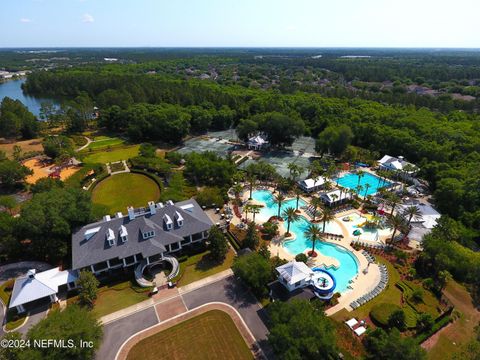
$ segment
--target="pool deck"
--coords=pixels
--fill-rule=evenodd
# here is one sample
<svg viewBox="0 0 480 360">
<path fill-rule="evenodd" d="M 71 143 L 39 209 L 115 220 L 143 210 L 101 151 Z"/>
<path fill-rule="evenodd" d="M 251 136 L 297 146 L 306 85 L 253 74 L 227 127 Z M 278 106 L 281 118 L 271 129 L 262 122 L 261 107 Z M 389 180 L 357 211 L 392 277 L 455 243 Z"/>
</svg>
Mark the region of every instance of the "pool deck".
<svg viewBox="0 0 480 360">
<path fill-rule="evenodd" d="M 341 220 L 345 216 L 355 213 L 359 214 L 358 210 L 349 210 L 336 214 L 335 221 L 341 226 L 343 238 L 336 240 L 326 237 L 326 242 L 344 247 L 354 255 L 358 261 L 358 273 L 350 285 L 353 289 L 343 292 L 338 300 L 338 304 L 327 310 L 326 314 L 331 315 L 345 308 L 347 311 L 353 311 L 349 304 L 354 300 L 374 289 L 380 280 L 380 270 L 378 264 L 368 263 L 367 259 L 360 251 L 356 251 L 350 244 L 354 240 L 354 236 L 348 233 L 348 230 Z M 287 222 L 283 221 L 279 223 L 279 230 L 280 236 L 270 242 L 269 249 L 273 257 L 274 255 L 289 261 L 294 260 L 296 254 L 292 254 L 284 248 L 283 243 L 294 239 L 294 237 L 285 238 L 284 235 L 286 231 Z M 317 251 L 318 256 L 315 258 L 308 258 L 317 266 L 322 266 L 329 267 L 333 266 L 337 267 L 340 265 L 337 259 L 324 255 Z M 268 219 L 257 213 L 255 219 L 257 223 L 262 223 L 268 221 Z M 311 221 L 311 218 L 303 209 L 299 209 L 300 214 Z M 253 200 L 248 201 L 252 204 L 264 205 L 265 203 Z M 232 221 L 234 225 L 240 223 L 240 219 L 235 217 Z M 248 200 L 249 192 L 244 192 L 243 200 Z M 300 196 L 306 203 L 310 202 L 308 197 Z M 378 239 L 384 243 L 387 236 L 382 236 Z M 248 213 L 248 219 L 252 220 L 253 215 Z M 369 243 L 378 243 L 376 240 Z M 273 192 L 273 188 L 267 189 Z M 293 197 L 287 197 L 288 200 Z M 361 242 L 370 242 L 366 240 Z M 305 253 L 310 251 L 306 249 Z M 369 270 L 364 272 L 367 268 Z"/>
</svg>

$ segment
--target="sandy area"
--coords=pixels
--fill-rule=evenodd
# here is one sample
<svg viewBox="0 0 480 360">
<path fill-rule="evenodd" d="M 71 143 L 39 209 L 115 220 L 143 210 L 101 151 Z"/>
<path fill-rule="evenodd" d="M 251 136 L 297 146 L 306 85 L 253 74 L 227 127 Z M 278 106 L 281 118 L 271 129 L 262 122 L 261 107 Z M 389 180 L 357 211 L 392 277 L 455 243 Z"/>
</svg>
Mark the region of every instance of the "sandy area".
<svg viewBox="0 0 480 360">
<path fill-rule="evenodd" d="M 42 141 L 41 137 L 37 139 L 32 139 L 23 141 L 19 141 L 11 143 L 5 144 L 0 144 L 0 149 L 1 151 L 5 151 L 8 157 L 11 157 L 13 153 L 13 148 L 16 144 L 17 145 L 21 147 L 23 152 L 34 151 L 43 151 Z"/>
<path fill-rule="evenodd" d="M 56 165 L 43 166 L 41 162 L 37 159 L 31 159 L 24 162 L 23 165 L 30 168 L 34 173 L 26 178 L 26 182 L 30 184 L 34 184 L 38 180 L 42 178 L 48 177 L 50 173 L 54 171 L 53 169 Z M 76 166 L 70 167 L 63 169 L 60 173 L 60 179 L 64 180 L 78 171 L 82 167 Z"/>
</svg>

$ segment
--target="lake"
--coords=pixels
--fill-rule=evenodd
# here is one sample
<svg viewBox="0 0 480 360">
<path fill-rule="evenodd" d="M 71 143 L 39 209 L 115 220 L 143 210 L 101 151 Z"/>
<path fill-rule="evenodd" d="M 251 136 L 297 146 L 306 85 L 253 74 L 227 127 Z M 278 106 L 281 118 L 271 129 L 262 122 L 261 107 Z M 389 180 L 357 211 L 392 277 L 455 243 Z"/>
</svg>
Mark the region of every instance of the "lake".
<svg viewBox="0 0 480 360">
<path fill-rule="evenodd" d="M 23 78 L 21 79 L 13 80 L 9 80 L 3 83 L 0 83 L 0 103 L 4 97 L 9 97 L 13 99 L 17 99 L 21 101 L 34 115 L 38 117 L 40 112 L 41 103 L 50 99 L 39 98 L 27 95 L 23 93 L 21 86 L 25 81 L 27 79 Z"/>
</svg>

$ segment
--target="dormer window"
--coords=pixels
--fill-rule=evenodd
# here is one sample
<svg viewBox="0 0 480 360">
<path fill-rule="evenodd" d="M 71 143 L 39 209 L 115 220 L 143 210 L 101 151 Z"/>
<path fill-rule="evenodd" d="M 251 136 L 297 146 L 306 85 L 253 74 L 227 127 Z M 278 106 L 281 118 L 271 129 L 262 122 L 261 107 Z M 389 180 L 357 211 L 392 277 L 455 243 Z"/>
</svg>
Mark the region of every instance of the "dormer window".
<svg viewBox="0 0 480 360">
<path fill-rule="evenodd" d="M 119 235 L 122 242 L 126 242 L 128 239 L 128 233 L 126 227 L 123 225 L 121 225 L 119 229 Z"/>
<path fill-rule="evenodd" d="M 183 225 L 184 219 L 181 214 L 177 211 L 176 210 L 175 217 L 178 227 L 182 227 Z"/>
<path fill-rule="evenodd" d="M 173 229 L 173 222 L 170 216 L 166 214 L 165 214 L 163 218 L 165 225 L 167 230 L 169 230 Z"/>
<path fill-rule="evenodd" d="M 146 239 L 150 238 L 154 236 L 155 236 L 155 232 L 152 230 L 147 231 L 143 232 L 143 238 Z"/>
<path fill-rule="evenodd" d="M 106 239 L 110 247 L 115 245 L 115 235 L 113 230 L 109 228 L 108 228 L 106 232 Z"/>
</svg>

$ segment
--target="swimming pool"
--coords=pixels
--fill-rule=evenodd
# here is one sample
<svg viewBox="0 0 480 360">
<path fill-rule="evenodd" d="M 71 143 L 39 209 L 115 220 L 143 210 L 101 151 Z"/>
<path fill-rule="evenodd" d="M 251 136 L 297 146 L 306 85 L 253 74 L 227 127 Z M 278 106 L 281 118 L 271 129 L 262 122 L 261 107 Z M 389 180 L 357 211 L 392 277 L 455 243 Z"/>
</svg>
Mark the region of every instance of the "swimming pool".
<svg viewBox="0 0 480 360">
<path fill-rule="evenodd" d="M 342 292 L 346 291 L 350 280 L 354 278 L 358 272 L 358 265 L 357 260 L 353 254 L 348 250 L 340 246 L 333 244 L 320 241 L 317 241 L 315 246 L 317 251 L 329 257 L 337 259 L 340 264 L 338 268 L 327 268 L 319 267 L 317 268 L 327 270 L 335 277 L 336 285 L 336 291 Z M 290 232 L 295 233 L 295 239 L 284 243 L 284 247 L 290 254 L 295 255 L 304 252 L 312 247 L 312 242 L 305 237 L 304 233 L 311 222 L 301 215 L 299 221 L 293 222 L 290 227 Z M 257 201 L 265 203 L 266 206 L 261 209 L 260 214 L 265 218 L 269 218 L 278 214 L 278 206 L 273 200 L 273 196 L 271 192 L 267 190 L 257 190 L 252 193 L 252 198 Z M 342 234 L 342 228 L 335 220 L 326 224 L 325 232 L 337 234 Z M 281 207 L 282 212 L 286 207 L 296 207 L 296 199 L 291 199 L 284 202 Z M 300 198 L 299 207 L 307 204 Z M 323 224 L 317 224 L 322 228 Z"/>
<path fill-rule="evenodd" d="M 337 287 L 337 291 L 342 292 L 346 291 L 349 284 L 349 280 L 353 279 L 358 273 L 358 266 L 357 261 L 350 251 L 337 245 L 321 241 L 317 241 L 314 248 L 323 255 L 337 259 L 340 264 L 338 268 L 331 267 L 329 268 L 320 267 L 318 268 L 328 270 L 335 278 Z M 289 230 L 295 234 L 295 239 L 284 243 L 284 247 L 290 254 L 294 255 L 305 252 L 307 250 L 312 248 L 312 242 L 306 238 L 304 233 L 308 227 L 310 223 L 306 218 L 301 217 L 300 220 L 291 224 L 291 230 Z M 337 231 L 328 228 L 330 222 L 326 227 L 326 232 L 334 233 Z M 337 223 L 333 222 L 336 226 L 340 227 Z M 318 225 L 322 228 L 322 223 Z"/>
<path fill-rule="evenodd" d="M 252 194 L 252 198 L 253 200 L 265 203 L 265 206 L 261 208 L 259 215 L 264 219 L 268 219 L 273 216 L 278 216 L 278 204 L 275 203 L 273 194 L 267 190 L 255 190 Z M 280 215 L 286 209 L 290 207 L 296 208 L 296 198 L 290 199 L 283 202 L 281 206 L 281 210 Z M 306 203 L 303 199 L 299 199 L 299 208 L 306 205 Z"/>
<path fill-rule="evenodd" d="M 370 195 L 375 194 L 381 188 L 390 186 L 391 182 L 385 180 L 377 176 L 367 172 L 365 172 L 361 178 L 359 175 L 354 173 L 349 173 L 337 179 L 338 184 L 342 186 L 347 188 L 356 190 L 357 186 L 361 185 L 363 189 L 360 193 L 361 196 Z M 369 186 L 368 191 L 366 188 L 367 183 Z"/>
</svg>

